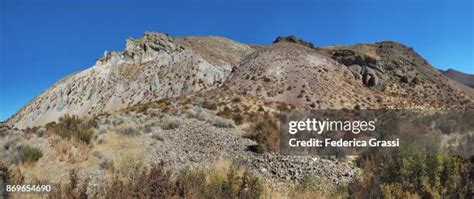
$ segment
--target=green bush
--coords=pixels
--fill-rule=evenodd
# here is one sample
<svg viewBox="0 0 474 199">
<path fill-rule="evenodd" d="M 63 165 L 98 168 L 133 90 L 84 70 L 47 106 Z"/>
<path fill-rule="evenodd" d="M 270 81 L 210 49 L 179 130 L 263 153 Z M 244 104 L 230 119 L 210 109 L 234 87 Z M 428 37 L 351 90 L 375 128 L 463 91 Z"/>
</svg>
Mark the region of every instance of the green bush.
<svg viewBox="0 0 474 199">
<path fill-rule="evenodd" d="M 362 197 L 370 197 L 366 194 L 376 195 L 386 198 L 403 198 L 412 197 L 435 198 L 466 198 L 469 194 L 470 171 L 472 164 L 469 159 L 455 156 L 431 155 L 403 155 L 399 154 L 390 156 L 375 156 L 363 161 L 362 165 L 366 176 L 373 176 L 363 181 L 357 182 L 352 190 L 356 193 L 350 193 Z M 364 189 L 363 193 L 356 191 Z"/>
<path fill-rule="evenodd" d="M 46 131 L 51 132 L 63 138 L 67 138 L 68 139 L 74 137 L 74 138 L 86 143 L 89 144 L 94 134 L 93 130 L 97 125 L 95 120 L 82 120 L 76 116 L 65 115 L 59 119 L 57 123 L 52 122 L 45 125 Z"/>
<path fill-rule="evenodd" d="M 19 155 L 19 159 L 22 163 L 31 162 L 35 162 L 39 160 L 43 155 L 42 151 L 39 149 L 28 145 L 24 145 L 20 150 Z"/>
<path fill-rule="evenodd" d="M 92 139 L 94 135 L 94 134 L 93 130 L 89 129 L 85 129 L 87 130 L 78 130 L 74 136 L 75 137 L 79 140 L 87 144 L 89 144 Z"/>
</svg>

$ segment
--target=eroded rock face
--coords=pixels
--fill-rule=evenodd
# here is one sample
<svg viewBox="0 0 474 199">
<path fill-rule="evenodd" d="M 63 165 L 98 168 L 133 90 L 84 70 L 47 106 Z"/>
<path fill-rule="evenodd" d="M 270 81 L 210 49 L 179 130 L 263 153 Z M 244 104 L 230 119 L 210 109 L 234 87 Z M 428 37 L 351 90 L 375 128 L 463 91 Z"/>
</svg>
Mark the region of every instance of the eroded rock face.
<svg viewBox="0 0 474 199">
<path fill-rule="evenodd" d="M 377 65 L 377 59 L 364 55 L 358 53 L 354 51 L 348 50 L 337 50 L 332 52 L 332 58 L 349 68 L 356 79 L 361 80 L 364 85 L 368 87 L 375 88 L 381 90 L 384 88 L 384 81 L 383 76 L 381 71 Z"/>
<path fill-rule="evenodd" d="M 122 109 L 136 104 L 149 102 L 169 97 L 176 97 L 194 92 L 213 88 L 221 84 L 231 72 L 237 61 L 253 51 L 249 46 L 232 41 L 228 41 L 222 48 L 227 52 L 234 54 L 231 58 L 215 55 L 220 52 L 207 50 L 208 46 L 192 46 L 203 38 L 188 38 L 191 42 L 181 42 L 182 38 L 173 38 L 166 34 L 146 32 L 140 39 L 128 39 L 124 52 L 105 52 L 103 57 L 98 59 L 95 65 L 90 68 L 67 77 L 55 84 L 24 107 L 7 122 L 13 126 L 22 128 L 42 125 L 56 120 L 64 114 L 85 115 L 92 115 Z M 216 38 L 205 39 L 207 43 L 222 42 Z"/>
</svg>

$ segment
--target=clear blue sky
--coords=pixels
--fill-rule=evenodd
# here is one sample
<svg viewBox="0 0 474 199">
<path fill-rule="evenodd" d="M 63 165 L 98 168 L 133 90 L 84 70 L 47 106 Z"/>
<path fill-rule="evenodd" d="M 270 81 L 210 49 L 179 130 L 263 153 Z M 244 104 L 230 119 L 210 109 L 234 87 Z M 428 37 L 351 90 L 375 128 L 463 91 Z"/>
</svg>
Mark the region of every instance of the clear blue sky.
<svg viewBox="0 0 474 199">
<path fill-rule="evenodd" d="M 349 1 L 337 0 L 315 1 L 280 1 L 276 0 L 260 1 L 255 0 L 235 1 L 174 1 L 170 3 L 155 1 L 78 1 L 0 0 L 0 120 L 4 120 L 59 79 L 69 74 L 92 66 L 105 50 L 123 50 L 127 37 L 138 37 L 145 31 L 167 32 L 174 36 L 185 35 L 219 35 L 245 43 L 270 44 L 276 36 L 293 34 L 320 46 L 338 44 L 349 44 L 387 40 L 395 40 L 412 47 L 435 66 L 444 69 L 448 67 L 474 74 L 473 25 L 473 0 L 443 1 L 417 0 L 395 1 L 382 0 L 366 1 Z"/>
</svg>

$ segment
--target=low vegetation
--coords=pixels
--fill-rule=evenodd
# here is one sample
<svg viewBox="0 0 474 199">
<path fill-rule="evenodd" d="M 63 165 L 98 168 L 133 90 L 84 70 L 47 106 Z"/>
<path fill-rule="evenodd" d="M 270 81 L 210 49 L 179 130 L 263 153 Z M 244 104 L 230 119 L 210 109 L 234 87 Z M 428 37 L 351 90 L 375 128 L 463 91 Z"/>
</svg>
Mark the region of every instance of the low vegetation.
<svg viewBox="0 0 474 199">
<path fill-rule="evenodd" d="M 262 117 L 259 121 L 252 125 L 251 128 L 252 133 L 249 136 L 249 138 L 254 139 L 257 143 L 258 144 L 256 150 L 260 153 L 266 152 L 277 151 L 280 147 L 280 138 L 278 126 L 278 121 L 271 117 Z"/>
<path fill-rule="evenodd" d="M 163 164 L 159 164 L 146 171 L 138 171 L 124 178 L 117 175 L 108 182 L 106 187 L 97 193 L 100 196 L 106 198 L 260 198 L 264 193 L 264 188 L 262 182 L 258 178 L 248 171 L 244 169 L 236 167 L 231 167 L 195 170 L 185 169 L 175 174 L 165 168 Z M 88 179 L 79 184 L 76 172 L 72 171 L 70 175 L 70 182 L 61 186 L 62 187 L 50 195 L 50 198 L 61 198 L 66 197 L 80 198 L 95 197 L 88 195 L 86 190 Z"/>
<path fill-rule="evenodd" d="M 63 138 L 74 138 L 83 142 L 89 144 L 92 138 L 93 138 L 94 132 L 93 128 L 95 128 L 97 124 L 96 124 L 95 120 L 91 119 L 87 120 L 83 120 L 76 116 L 66 115 L 60 118 L 59 118 L 58 122 L 52 122 L 45 125 L 47 131 L 55 134 Z"/>
<path fill-rule="evenodd" d="M 222 128 L 230 128 L 234 127 L 234 122 L 232 120 L 226 119 L 219 117 L 215 117 L 213 123 L 214 126 Z"/>
<path fill-rule="evenodd" d="M 166 115 L 161 119 L 161 123 L 160 125 L 163 130 L 169 130 L 174 129 L 179 127 L 181 122 L 179 118 L 172 116 Z"/>
<path fill-rule="evenodd" d="M 29 145 L 23 145 L 20 149 L 18 156 L 20 162 L 22 163 L 35 162 L 39 160 L 43 155 L 42 151 L 40 149 L 33 147 Z"/>
<path fill-rule="evenodd" d="M 359 164 L 364 170 L 364 179 L 360 179 L 352 185 L 351 194 L 362 198 L 372 197 L 397 198 L 469 198 L 470 194 L 470 189 L 469 184 L 472 183 L 472 162 L 465 158 L 454 156 L 432 155 L 418 155 L 414 156 L 396 155 L 391 156 L 374 156 L 361 159 Z"/>
<path fill-rule="evenodd" d="M 209 101 L 205 100 L 207 101 L 203 101 L 205 102 L 201 103 L 201 107 L 202 107 L 209 110 L 217 110 L 218 107 L 216 103 Z"/>
</svg>

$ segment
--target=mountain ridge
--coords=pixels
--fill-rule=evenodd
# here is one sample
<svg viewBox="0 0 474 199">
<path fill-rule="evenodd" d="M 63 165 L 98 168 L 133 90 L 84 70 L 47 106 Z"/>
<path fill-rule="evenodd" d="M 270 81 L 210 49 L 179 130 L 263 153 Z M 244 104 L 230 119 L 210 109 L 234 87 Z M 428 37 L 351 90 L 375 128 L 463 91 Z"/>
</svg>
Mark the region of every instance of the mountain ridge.
<svg viewBox="0 0 474 199">
<path fill-rule="evenodd" d="M 138 39 L 128 38 L 123 52 L 105 52 L 103 57 L 99 58 L 94 66 L 63 78 L 32 100 L 7 120 L 8 124 L 21 128 L 43 125 L 56 119 L 65 114 L 84 115 L 92 115 L 112 112 L 138 104 L 150 102 L 171 97 L 187 96 L 191 93 L 220 88 L 223 84 L 243 96 L 250 95 L 272 101 L 277 101 L 312 108 L 373 108 L 392 107 L 396 108 L 451 107 L 470 105 L 474 95 L 472 89 L 446 78 L 411 48 L 397 42 L 389 41 L 376 42 L 371 44 L 357 44 L 353 46 L 341 46 L 319 47 L 293 36 L 278 37 L 273 44 L 266 46 L 261 45 L 257 46 L 244 44 L 219 36 L 194 36 L 174 37 L 161 33 L 146 32 Z"/>
<path fill-rule="evenodd" d="M 453 69 L 449 68 L 450 69 L 444 70 L 439 69 L 440 72 L 452 79 L 458 82 L 466 85 L 472 88 L 474 88 L 474 74 L 470 74 L 466 73 Z"/>
</svg>

